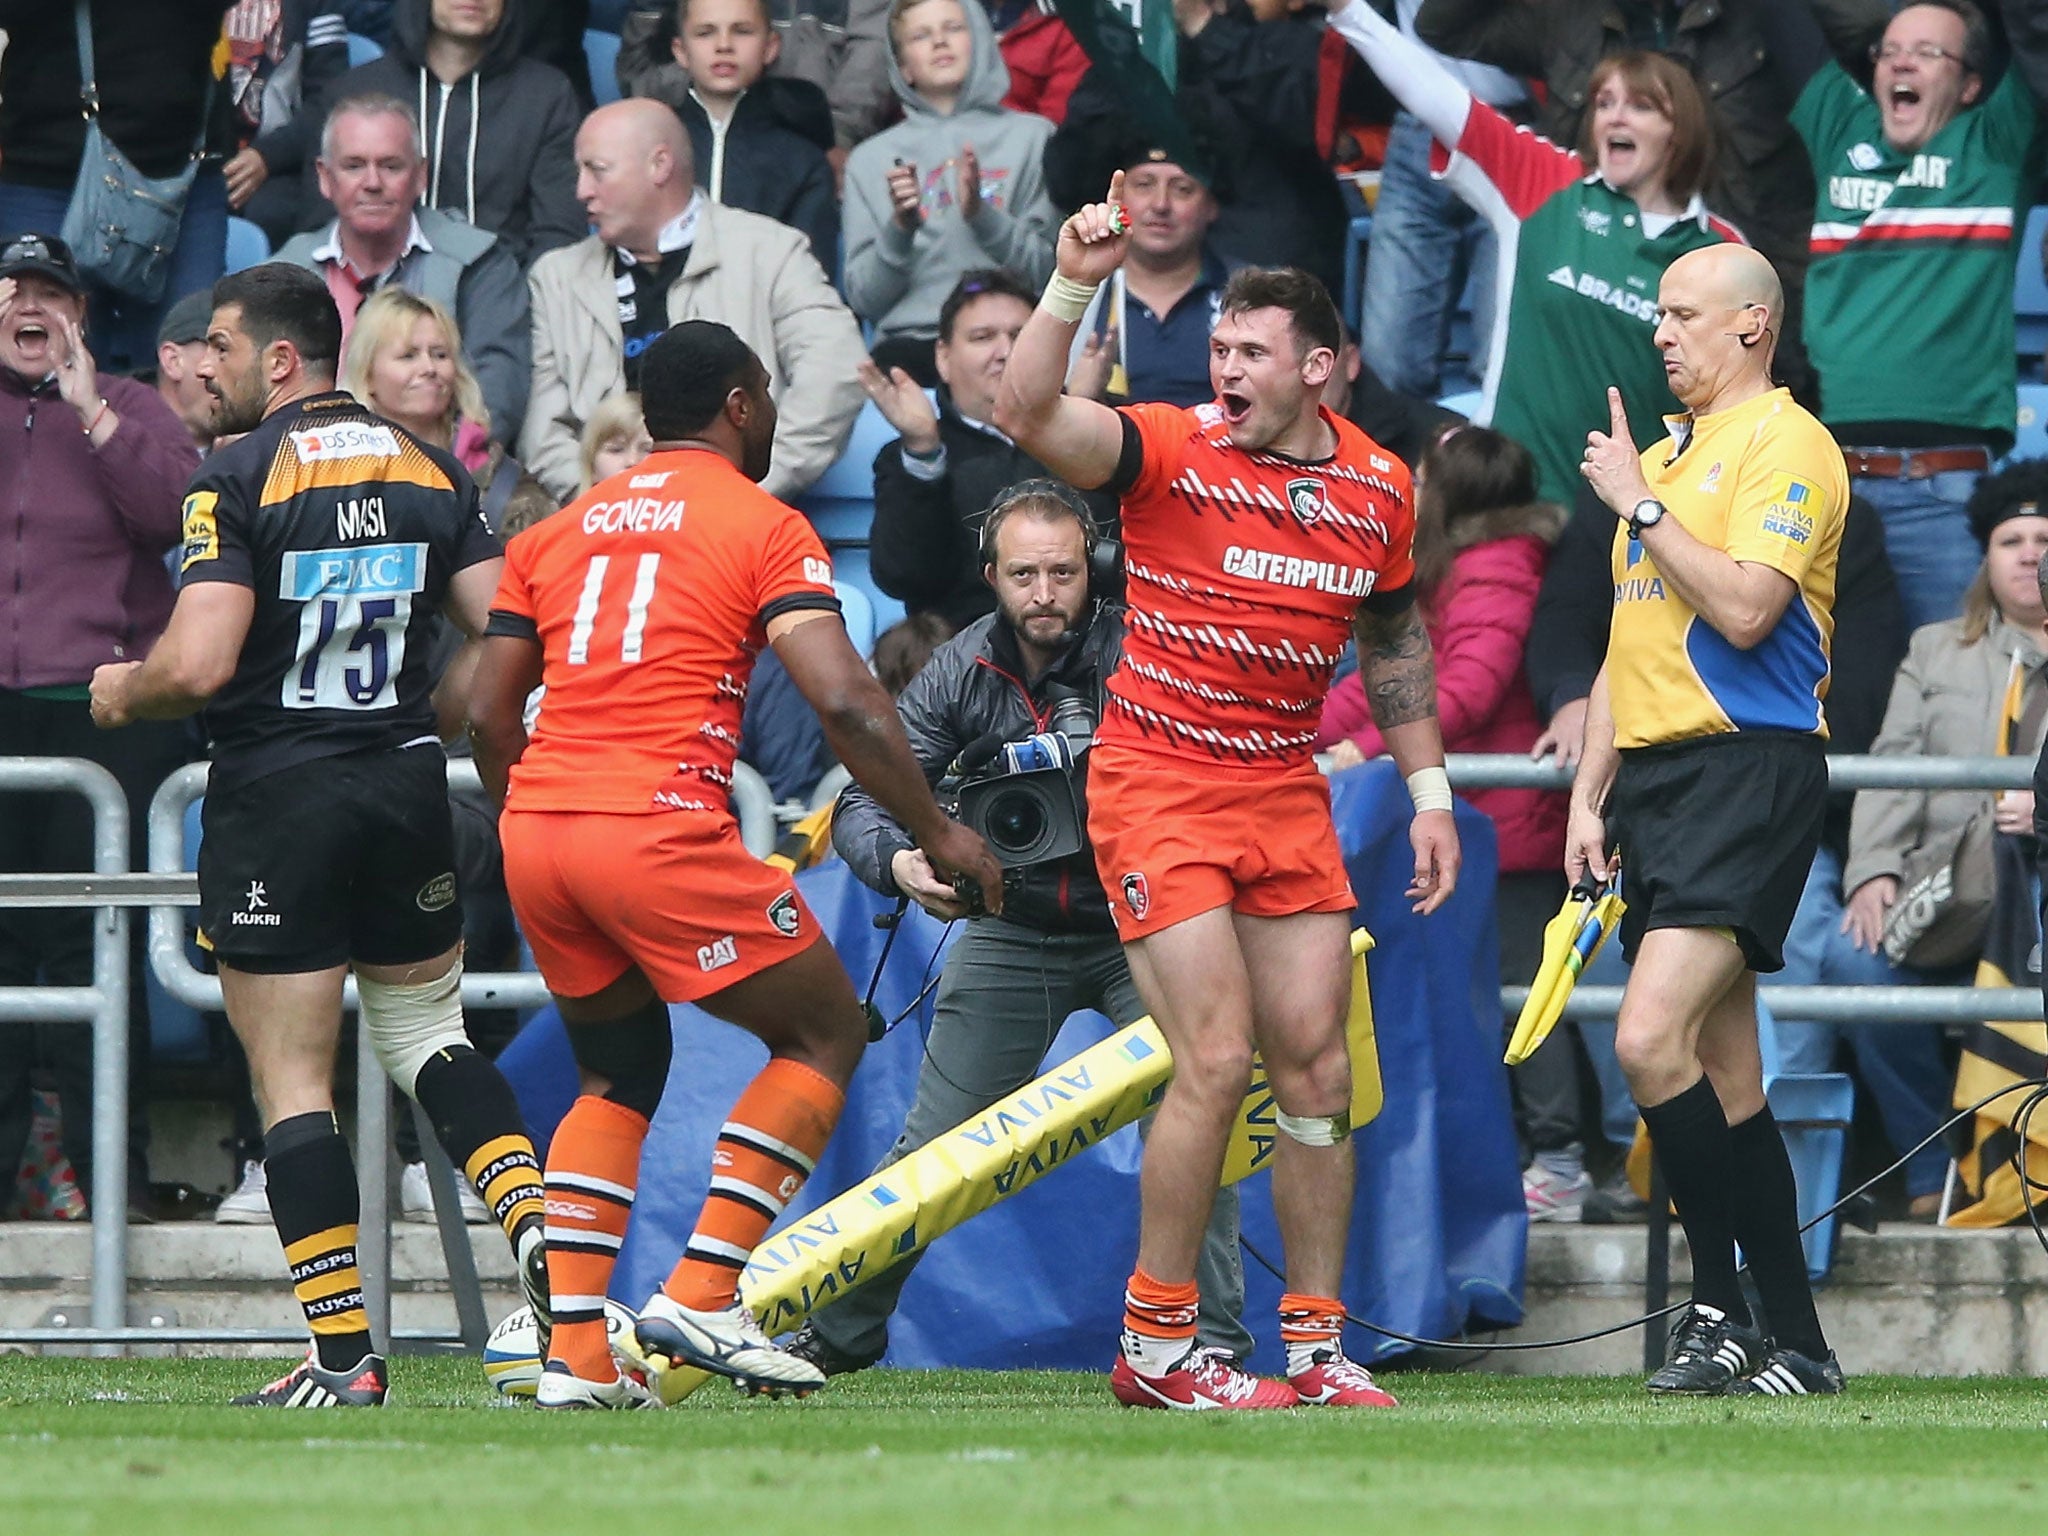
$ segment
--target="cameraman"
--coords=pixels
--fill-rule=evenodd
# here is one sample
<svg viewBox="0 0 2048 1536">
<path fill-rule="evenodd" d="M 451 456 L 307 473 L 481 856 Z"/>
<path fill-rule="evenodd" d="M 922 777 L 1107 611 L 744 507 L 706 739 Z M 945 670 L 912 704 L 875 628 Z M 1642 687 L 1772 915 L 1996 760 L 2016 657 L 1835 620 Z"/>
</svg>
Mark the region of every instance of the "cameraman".
<svg viewBox="0 0 2048 1536">
<path fill-rule="evenodd" d="M 912 747 L 930 781 L 995 758 L 995 745 L 1023 740 L 1074 718 L 1077 700 L 1091 722 L 1099 716 L 1103 681 L 1121 657 L 1121 610 L 1090 596 L 1090 565 L 1099 538 L 1076 494 L 1042 478 L 1011 487 L 989 511 L 982 532 L 983 577 L 995 591 L 997 609 L 942 645 L 897 701 Z M 1090 847 L 1069 856 L 1008 871 L 1002 917 L 975 916 L 946 958 L 912 1108 L 885 1167 L 1032 1080 L 1069 1013 L 1095 1007 L 1123 1026 L 1145 1014 L 1112 925 Z M 842 794 L 833 825 L 833 844 L 860 880 L 886 895 L 907 897 L 948 922 L 971 914 L 898 825 L 855 785 Z M 888 1320 L 917 1259 L 915 1254 L 814 1316 L 786 1348 L 832 1375 L 862 1369 L 880 1359 L 886 1347 Z M 1244 1357 L 1253 1344 L 1241 1321 L 1244 1288 L 1235 1190 L 1220 1190 L 1198 1265 L 1200 1343 Z"/>
</svg>

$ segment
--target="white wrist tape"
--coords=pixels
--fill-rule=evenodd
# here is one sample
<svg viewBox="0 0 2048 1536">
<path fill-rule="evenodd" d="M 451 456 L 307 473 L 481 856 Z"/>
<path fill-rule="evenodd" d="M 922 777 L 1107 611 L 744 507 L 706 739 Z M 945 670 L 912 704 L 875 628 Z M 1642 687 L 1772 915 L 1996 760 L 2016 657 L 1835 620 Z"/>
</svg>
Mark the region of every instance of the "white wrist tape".
<svg viewBox="0 0 2048 1536">
<path fill-rule="evenodd" d="M 1066 323 L 1078 323 L 1099 289 L 1099 284 L 1086 284 L 1075 281 L 1055 271 L 1037 306 Z"/>
<path fill-rule="evenodd" d="M 1453 807 L 1453 796 L 1446 770 L 1440 766 L 1422 768 L 1407 776 L 1406 783 L 1415 811 L 1451 811 Z"/>
</svg>

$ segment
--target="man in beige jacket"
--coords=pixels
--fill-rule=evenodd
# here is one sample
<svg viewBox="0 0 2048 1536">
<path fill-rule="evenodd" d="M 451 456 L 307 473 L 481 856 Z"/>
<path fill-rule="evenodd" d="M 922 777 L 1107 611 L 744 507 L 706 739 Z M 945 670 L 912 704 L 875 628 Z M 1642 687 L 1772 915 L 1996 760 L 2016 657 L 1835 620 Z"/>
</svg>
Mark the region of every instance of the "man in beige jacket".
<svg viewBox="0 0 2048 1536">
<path fill-rule="evenodd" d="M 840 453 L 864 397 L 855 370 L 865 354 L 857 324 L 811 253 L 806 236 L 773 220 L 716 204 L 697 189 L 687 135 L 673 110 L 658 102 L 634 98 L 600 108 L 586 119 L 577 137 L 578 194 L 597 233 L 536 260 L 530 274 L 533 380 L 519 457 L 552 494 L 565 499 L 581 490 L 578 442 L 584 423 L 606 397 L 634 386 L 638 356 L 666 327 L 690 318 L 727 323 L 764 360 L 779 410 L 773 465 L 762 487 L 785 500 L 815 481 Z"/>
</svg>

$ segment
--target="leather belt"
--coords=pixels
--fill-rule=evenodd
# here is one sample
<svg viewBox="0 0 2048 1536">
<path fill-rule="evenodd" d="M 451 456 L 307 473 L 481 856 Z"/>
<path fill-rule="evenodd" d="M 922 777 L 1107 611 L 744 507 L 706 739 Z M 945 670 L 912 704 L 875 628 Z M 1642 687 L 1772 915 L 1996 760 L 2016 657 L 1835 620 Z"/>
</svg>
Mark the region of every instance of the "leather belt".
<svg viewBox="0 0 2048 1536">
<path fill-rule="evenodd" d="M 1990 451 L 1982 446 L 1957 446 L 1922 449 L 1847 448 L 1842 449 L 1849 476 L 1860 477 L 1919 480 L 1941 473 L 1958 471 L 1981 472 L 1991 468 Z"/>
</svg>

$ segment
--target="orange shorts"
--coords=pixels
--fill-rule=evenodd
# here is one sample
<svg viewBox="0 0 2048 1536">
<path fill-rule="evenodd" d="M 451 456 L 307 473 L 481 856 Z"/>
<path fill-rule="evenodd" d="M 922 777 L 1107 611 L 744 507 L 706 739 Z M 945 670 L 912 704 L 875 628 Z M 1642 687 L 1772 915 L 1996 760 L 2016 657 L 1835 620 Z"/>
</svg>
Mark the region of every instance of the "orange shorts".
<svg viewBox="0 0 2048 1536">
<path fill-rule="evenodd" d="M 1356 907 L 1331 816 L 1328 781 L 1311 766 L 1275 776 L 1230 777 L 1189 761 L 1098 745 L 1091 750 L 1087 785 L 1090 839 L 1119 936 L 1128 942 L 1220 906 L 1262 918 Z"/>
<path fill-rule="evenodd" d="M 593 995 L 637 964 L 665 1002 L 694 1002 L 802 952 L 821 934 L 788 873 L 749 854 L 731 817 L 675 812 L 632 814 L 507 810 L 499 820 L 506 884 L 515 914 L 551 991 L 566 998 Z"/>
</svg>

